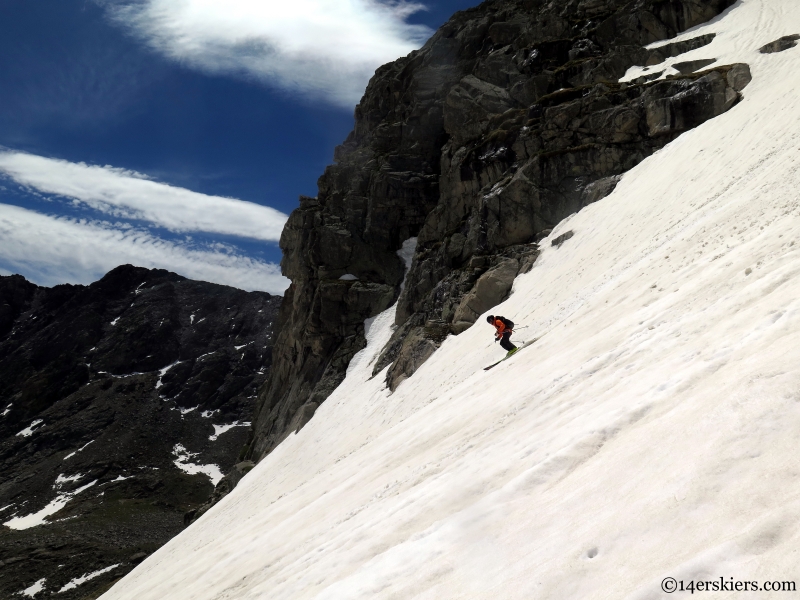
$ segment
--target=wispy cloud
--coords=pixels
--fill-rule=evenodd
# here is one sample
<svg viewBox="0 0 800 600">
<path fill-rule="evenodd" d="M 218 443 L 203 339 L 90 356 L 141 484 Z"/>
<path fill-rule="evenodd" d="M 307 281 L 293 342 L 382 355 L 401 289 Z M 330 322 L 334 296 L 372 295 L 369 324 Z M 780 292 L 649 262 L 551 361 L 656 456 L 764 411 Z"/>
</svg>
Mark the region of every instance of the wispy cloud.
<svg viewBox="0 0 800 600">
<path fill-rule="evenodd" d="M 433 33 L 425 26 L 408 24 L 405 18 L 424 7 L 414 2 L 367 0 L 161 0 L 144 0 L 133 3 L 109 5 L 110 14 L 157 50 L 170 58 L 204 71 L 240 74 L 258 79 L 289 91 L 324 99 L 339 105 L 351 106 L 359 100 L 369 79 L 378 66 L 407 54 L 422 44 Z"/>
<path fill-rule="evenodd" d="M 210 247 L 194 246 L 157 237 L 146 231 L 122 224 L 55 217 L 7 204 L 0 204 L 0 262 L 6 268 L 25 274 L 28 278 L 41 285 L 53 285 L 66 282 L 86 284 L 96 280 L 116 266 L 128 263 L 151 268 L 165 268 L 190 278 L 224 284 L 248 290 L 261 290 L 281 295 L 288 285 L 288 280 L 281 276 L 277 265 L 250 258 L 224 246 Z"/>
<path fill-rule="evenodd" d="M 145 175 L 133 171 L 107 166 L 96 166 L 43 157 L 16 151 L 0 150 L 0 174 L 4 174 L 17 183 L 45 193 L 58 195 L 73 199 L 105 214 L 120 218 L 143 220 L 175 232 L 202 232 L 229 235 L 267 241 L 277 241 L 288 216 L 274 209 L 246 201 L 202 194 L 151 180 Z"/>
</svg>

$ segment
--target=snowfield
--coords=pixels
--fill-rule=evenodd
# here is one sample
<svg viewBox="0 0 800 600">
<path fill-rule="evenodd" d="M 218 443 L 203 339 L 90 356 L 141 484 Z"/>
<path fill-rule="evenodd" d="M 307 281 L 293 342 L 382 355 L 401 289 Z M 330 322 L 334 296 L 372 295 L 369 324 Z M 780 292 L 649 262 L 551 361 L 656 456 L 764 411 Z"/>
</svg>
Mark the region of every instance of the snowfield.
<svg viewBox="0 0 800 600">
<path fill-rule="evenodd" d="M 102 597 L 106 600 L 304 599 L 643 599 L 690 597 L 690 593 L 663 594 L 661 580 L 796 581 L 800 585 L 800 70 L 800 46 L 778 54 L 760 55 L 756 49 L 782 36 L 800 32 L 800 3 L 795 0 L 742 0 L 720 18 L 679 36 L 684 39 L 717 31 L 715 42 L 680 59 L 718 58 L 717 65 L 748 62 L 754 77 L 738 107 L 686 134 L 624 176 L 615 193 L 560 224 L 550 239 L 572 229 L 576 234 L 558 249 L 543 241 L 543 253 L 530 273 L 517 279 L 512 296 L 494 311 L 528 327 L 515 337 L 540 341 L 489 372 L 481 369 L 501 357 L 489 325 L 481 321 L 458 337 L 450 337 L 425 365 L 390 396 L 380 376 L 370 380 L 371 364 L 391 333 L 391 309 L 370 323 L 368 347 L 353 360 L 346 379 L 299 434 L 291 436 L 247 475 L 232 494 L 144 562 Z M 749 598 L 784 598 L 793 594 L 744 593 Z M 703 593 L 702 598 L 731 598 L 731 592 Z"/>
</svg>

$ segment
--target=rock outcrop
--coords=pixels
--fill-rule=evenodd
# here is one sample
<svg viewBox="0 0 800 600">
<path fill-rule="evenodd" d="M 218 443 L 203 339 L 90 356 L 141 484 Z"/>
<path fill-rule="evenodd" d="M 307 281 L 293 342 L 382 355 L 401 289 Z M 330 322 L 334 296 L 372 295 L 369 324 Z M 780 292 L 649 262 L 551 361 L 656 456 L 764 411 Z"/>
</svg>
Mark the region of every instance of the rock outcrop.
<svg viewBox="0 0 800 600">
<path fill-rule="evenodd" d="M 122 266 L 90 286 L 62 285 L 43 289 L 18 276 L 0 277 L 0 524 L 0 583 L 0 598 L 11 598 L 35 581 L 45 579 L 44 589 L 35 597 L 94 598 L 184 528 L 184 514 L 201 506 L 215 488 L 211 482 L 233 467 L 248 436 L 256 392 L 267 376 L 272 346 L 271 330 L 281 298 L 260 292 L 250 293 L 224 286 L 189 280 L 166 271 Z M 118 565 L 73 589 L 58 592 L 73 579 Z"/>
<path fill-rule="evenodd" d="M 318 198 L 301 198 L 300 207 L 292 213 L 282 236 L 283 272 L 293 281 L 283 302 L 271 376 L 260 392 L 254 434 L 246 455 L 258 460 L 299 427 L 340 382 L 353 355 L 364 346 L 363 322 L 396 302 L 396 331 L 374 367 L 376 376 L 386 370 L 387 383 L 393 390 L 428 358 L 448 334 L 458 334 L 509 294 L 514 276 L 531 268 L 538 253 L 537 241 L 565 217 L 612 192 L 622 174 L 685 131 L 727 111 L 738 102 L 750 76 L 747 65 L 720 65 L 706 72 L 685 66 L 686 74 L 662 78 L 661 62 L 712 42 L 713 34 L 648 49 L 644 47 L 720 15 L 734 0 L 569 0 L 491 0 L 452 17 L 420 50 L 378 69 L 355 112 L 355 129 L 333 155 L 336 162 L 320 177 Z M 417 237 L 416 250 L 400 294 L 405 268 L 396 253 L 405 240 Z M 634 82 L 618 83 L 631 66 L 642 66 L 644 74 Z"/>
<path fill-rule="evenodd" d="M 788 50 L 797 46 L 797 43 L 800 38 L 800 34 L 791 35 L 782 37 L 760 48 L 760 53 L 766 54 L 782 52 Z"/>
</svg>

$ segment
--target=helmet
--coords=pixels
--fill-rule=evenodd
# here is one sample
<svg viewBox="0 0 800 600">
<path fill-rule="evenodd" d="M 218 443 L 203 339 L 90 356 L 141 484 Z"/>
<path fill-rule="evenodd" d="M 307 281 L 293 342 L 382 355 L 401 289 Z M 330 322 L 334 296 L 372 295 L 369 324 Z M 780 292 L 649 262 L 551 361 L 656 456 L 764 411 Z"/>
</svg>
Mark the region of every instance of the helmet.
<svg viewBox="0 0 800 600">
<path fill-rule="evenodd" d="M 488 323 L 493 323 L 495 319 L 493 315 L 488 315 L 486 319 Z"/>
</svg>

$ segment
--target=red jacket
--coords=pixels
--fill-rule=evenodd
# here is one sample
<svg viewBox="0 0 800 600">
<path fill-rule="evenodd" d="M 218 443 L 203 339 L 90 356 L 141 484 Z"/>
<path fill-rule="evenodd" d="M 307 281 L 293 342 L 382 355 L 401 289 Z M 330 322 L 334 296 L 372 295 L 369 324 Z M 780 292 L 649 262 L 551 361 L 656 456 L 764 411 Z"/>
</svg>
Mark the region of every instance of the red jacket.
<svg viewBox="0 0 800 600">
<path fill-rule="evenodd" d="M 496 329 L 496 337 L 498 338 L 502 337 L 503 333 L 510 332 L 513 330 L 508 329 L 505 324 L 500 318 L 496 318 L 493 324 Z"/>
</svg>

